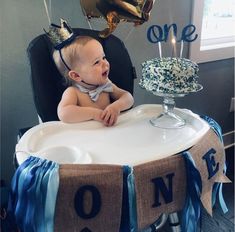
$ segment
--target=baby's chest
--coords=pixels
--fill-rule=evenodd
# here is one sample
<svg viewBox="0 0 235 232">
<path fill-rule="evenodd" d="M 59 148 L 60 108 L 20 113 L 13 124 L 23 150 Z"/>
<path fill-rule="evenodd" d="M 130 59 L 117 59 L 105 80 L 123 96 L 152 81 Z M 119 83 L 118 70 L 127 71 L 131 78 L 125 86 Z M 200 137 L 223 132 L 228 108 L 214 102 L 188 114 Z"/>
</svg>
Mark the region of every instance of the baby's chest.
<svg viewBox="0 0 235 232">
<path fill-rule="evenodd" d="M 78 93 L 78 105 L 80 106 L 93 107 L 101 109 L 105 109 L 110 103 L 110 98 L 109 93 L 103 92 L 100 94 L 96 102 L 92 101 L 88 93 L 80 93 L 82 92 Z"/>
</svg>

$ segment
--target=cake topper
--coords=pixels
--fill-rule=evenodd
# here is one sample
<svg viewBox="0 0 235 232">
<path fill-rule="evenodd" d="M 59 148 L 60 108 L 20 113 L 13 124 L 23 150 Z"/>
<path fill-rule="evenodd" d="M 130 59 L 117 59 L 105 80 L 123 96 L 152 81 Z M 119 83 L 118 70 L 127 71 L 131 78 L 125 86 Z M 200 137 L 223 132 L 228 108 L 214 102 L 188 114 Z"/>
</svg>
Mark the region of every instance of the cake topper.
<svg viewBox="0 0 235 232">
<path fill-rule="evenodd" d="M 181 43 L 180 52 L 180 59 L 181 57 L 182 59 L 184 42 L 188 42 L 189 43 L 193 42 L 198 38 L 198 34 L 194 34 L 196 31 L 196 26 L 192 24 L 187 25 L 182 29 L 181 36 L 178 40 L 177 38 L 178 34 L 178 29 L 177 24 L 173 23 L 169 25 L 165 24 L 162 28 L 160 25 L 152 25 L 148 28 L 147 33 L 147 38 L 150 43 L 156 43 L 158 44 L 159 52 L 159 56 L 162 57 L 162 53 L 161 44 L 163 42 L 167 42 L 169 38 L 170 35 L 171 39 L 171 43 L 173 47 L 172 57 L 173 56 L 177 56 L 176 45 L 177 41 Z"/>
</svg>

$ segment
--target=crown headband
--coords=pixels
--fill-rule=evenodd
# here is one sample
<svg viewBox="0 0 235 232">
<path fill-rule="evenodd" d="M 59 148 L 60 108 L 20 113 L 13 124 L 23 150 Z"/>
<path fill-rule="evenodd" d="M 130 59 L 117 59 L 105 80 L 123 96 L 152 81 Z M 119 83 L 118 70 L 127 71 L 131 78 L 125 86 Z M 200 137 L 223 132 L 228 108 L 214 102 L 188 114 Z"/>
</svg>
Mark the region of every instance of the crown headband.
<svg viewBox="0 0 235 232">
<path fill-rule="evenodd" d="M 52 43 L 55 49 L 59 51 L 59 53 L 61 60 L 65 66 L 70 72 L 71 70 L 71 69 L 67 64 L 64 59 L 62 55 L 62 51 L 61 50 L 64 46 L 68 45 L 73 42 L 73 41 L 76 37 L 75 33 L 73 31 L 66 21 L 65 20 L 61 18 L 60 21 L 60 26 L 53 24 L 50 25 L 48 33 L 44 28 L 44 30 L 47 36 Z M 97 85 L 89 84 L 82 80 L 83 83 L 90 86 L 95 86 Z"/>
<path fill-rule="evenodd" d="M 55 49 L 60 51 L 59 52 L 59 53 L 61 60 L 68 70 L 70 71 L 71 69 L 67 64 L 63 58 L 61 50 L 64 46 L 69 45 L 75 38 L 76 37 L 70 26 L 68 24 L 64 19 L 60 19 L 60 26 L 59 26 L 55 24 L 51 24 L 48 32 L 44 29 L 45 32 L 47 36 L 52 43 Z"/>
<path fill-rule="evenodd" d="M 52 43 L 55 49 L 58 50 L 62 49 L 65 46 L 71 43 L 75 38 L 76 37 L 70 26 L 68 24 L 64 19 L 60 19 L 60 26 L 59 26 L 55 24 L 51 24 L 48 32 L 44 29 L 45 32 L 48 37 Z"/>
</svg>

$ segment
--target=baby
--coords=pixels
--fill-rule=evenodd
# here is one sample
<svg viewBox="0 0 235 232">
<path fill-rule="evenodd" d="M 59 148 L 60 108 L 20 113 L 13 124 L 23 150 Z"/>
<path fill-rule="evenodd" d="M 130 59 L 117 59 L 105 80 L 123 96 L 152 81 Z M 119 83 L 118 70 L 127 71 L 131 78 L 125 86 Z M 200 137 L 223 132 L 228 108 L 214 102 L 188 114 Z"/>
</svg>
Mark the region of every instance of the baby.
<svg viewBox="0 0 235 232">
<path fill-rule="evenodd" d="M 102 46 L 98 41 L 93 38 L 86 36 L 79 36 L 70 44 L 59 51 L 55 50 L 53 54 L 53 57 L 57 67 L 61 74 L 71 82 L 71 86 L 66 89 L 58 106 L 57 111 L 59 119 L 64 122 L 69 123 L 73 123 L 91 120 L 95 120 L 101 122 L 106 126 L 111 126 L 115 124 L 121 111 L 128 109 L 133 105 L 134 101 L 132 95 L 128 92 L 118 87 L 109 80 L 109 75 L 110 67 L 109 63 L 106 59 Z"/>
</svg>

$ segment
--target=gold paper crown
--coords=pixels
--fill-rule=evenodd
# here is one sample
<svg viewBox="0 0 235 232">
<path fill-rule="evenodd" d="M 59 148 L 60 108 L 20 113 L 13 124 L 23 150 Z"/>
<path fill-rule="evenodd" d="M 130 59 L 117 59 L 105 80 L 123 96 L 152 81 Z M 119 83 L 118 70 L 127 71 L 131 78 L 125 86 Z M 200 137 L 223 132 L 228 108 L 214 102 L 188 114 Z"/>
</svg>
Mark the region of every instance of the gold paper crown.
<svg viewBox="0 0 235 232">
<path fill-rule="evenodd" d="M 66 45 L 72 42 L 75 37 L 75 35 L 72 30 L 70 26 L 68 24 L 64 19 L 60 19 L 60 26 L 53 24 L 50 25 L 48 33 L 44 30 L 46 34 L 54 46 L 54 48 L 58 50 L 62 48 Z"/>
</svg>

